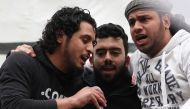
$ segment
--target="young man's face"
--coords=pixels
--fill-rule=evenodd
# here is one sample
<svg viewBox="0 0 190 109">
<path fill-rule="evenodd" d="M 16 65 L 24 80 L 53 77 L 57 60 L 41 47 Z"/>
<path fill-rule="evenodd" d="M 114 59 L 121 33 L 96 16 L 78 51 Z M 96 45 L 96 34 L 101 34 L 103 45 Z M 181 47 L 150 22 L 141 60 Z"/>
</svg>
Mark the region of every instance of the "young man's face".
<svg viewBox="0 0 190 109">
<path fill-rule="evenodd" d="M 169 35 L 167 35 L 166 31 L 170 32 L 169 31 L 169 25 L 170 25 L 168 17 L 160 17 L 157 12 L 149 9 L 143 9 L 145 10 L 140 9 L 142 10 L 137 10 L 129 14 L 128 21 L 130 26 L 130 30 L 132 37 L 133 40 L 138 49 L 143 52 L 151 56 L 153 56 L 157 54 L 165 45 L 169 40 Z"/>
<path fill-rule="evenodd" d="M 63 60 L 68 69 L 66 69 L 71 71 L 73 70 L 76 69 L 79 71 L 83 71 L 83 65 L 84 65 L 86 60 L 90 57 L 90 53 L 91 54 L 93 50 L 93 46 L 92 42 L 94 41 L 95 37 L 95 31 L 93 27 L 89 23 L 82 21 L 84 22 L 81 22 L 79 31 L 78 31 L 73 34 L 71 39 L 66 38 L 68 39 L 66 41 L 63 45 L 61 45 L 63 52 L 62 51 Z"/>
<path fill-rule="evenodd" d="M 117 76 L 125 66 L 125 60 L 126 54 L 125 56 L 125 51 L 123 43 L 123 40 L 120 38 L 119 37 L 117 38 L 107 37 L 109 38 L 104 38 L 98 39 L 98 38 L 96 39 L 97 43 L 94 47 L 94 52 L 93 57 L 94 55 L 93 61 L 94 69 L 95 73 L 98 73 L 103 80 L 108 82 L 111 81 L 117 77 Z"/>
</svg>

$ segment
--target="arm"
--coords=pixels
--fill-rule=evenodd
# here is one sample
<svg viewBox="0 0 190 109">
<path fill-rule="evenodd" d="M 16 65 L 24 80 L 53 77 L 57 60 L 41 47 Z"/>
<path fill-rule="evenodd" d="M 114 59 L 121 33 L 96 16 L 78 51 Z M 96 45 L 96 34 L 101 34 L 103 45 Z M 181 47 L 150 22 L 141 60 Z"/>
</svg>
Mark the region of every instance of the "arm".
<svg viewBox="0 0 190 109">
<path fill-rule="evenodd" d="M 15 53 L 10 56 L 7 59 L 2 66 L 0 71 L 1 75 L 0 80 L 0 96 L 2 109 L 46 109 L 56 109 L 56 101 L 54 100 L 34 100 L 30 98 L 31 94 L 31 76 L 29 72 L 31 72 L 31 74 L 34 70 L 31 68 L 34 67 L 31 60 L 33 58 L 29 57 L 28 57 L 22 53 Z M 29 62 L 30 64 L 30 65 L 28 64 Z M 31 65 L 32 67 L 29 66 Z"/>
<path fill-rule="evenodd" d="M 95 105 L 96 109 L 101 109 L 101 106 L 106 107 L 106 101 L 102 91 L 99 87 L 95 86 L 93 87 L 85 87 L 83 88 L 74 95 L 70 97 L 64 99 L 56 100 L 57 101 L 58 109 L 66 109 L 81 108 L 88 104 L 90 104 L 90 103 Z"/>
<path fill-rule="evenodd" d="M 100 104 L 105 107 L 106 101 L 102 91 L 97 87 L 86 87 L 82 89 L 74 95 L 70 97 L 62 99 L 52 100 L 34 100 L 30 98 L 31 92 L 31 82 L 32 74 L 38 71 L 34 71 L 34 69 L 39 65 L 32 65 L 34 64 L 27 65 L 27 63 L 32 63 L 33 58 L 30 57 L 25 54 L 24 56 L 20 54 L 24 53 L 14 53 L 9 57 L 8 57 L 4 64 L 2 66 L 0 73 L 2 73 L 0 80 L 0 89 L 1 87 L 0 93 L 0 97 L 2 105 L 2 109 L 64 109 L 81 108 L 87 104 L 92 103 L 99 109 L 99 104 Z M 24 57 L 29 57 L 27 58 Z"/>
<path fill-rule="evenodd" d="M 190 57 L 189 53 L 190 55 L 190 50 L 188 46 L 190 45 L 189 42 L 190 44 L 190 39 L 188 39 L 187 38 L 186 43 L 183 43 L 180 49 L 180 50 L 178 50 L 179 52 L 181 49 L 181 54 L 180 57 L 181 55 L 180 60 L 181 58 L 180 63 L 180 67 L 182 68 L 182 72 L 180 72 L 185 74 L 183 75 L 187 76 L 184 78 L 188 78 L 187 79 L 186 83 L 187 81 L 190 87 Z M 188 99 L 185 103 L 180 109 L 188 109 L 190 105 L 190 98 L 188 98 Z M 189 38 L 190 36 L 190 35 L 188 36 Z M 187 91 L 189 91 L 188 89 Z"/>
</svg>

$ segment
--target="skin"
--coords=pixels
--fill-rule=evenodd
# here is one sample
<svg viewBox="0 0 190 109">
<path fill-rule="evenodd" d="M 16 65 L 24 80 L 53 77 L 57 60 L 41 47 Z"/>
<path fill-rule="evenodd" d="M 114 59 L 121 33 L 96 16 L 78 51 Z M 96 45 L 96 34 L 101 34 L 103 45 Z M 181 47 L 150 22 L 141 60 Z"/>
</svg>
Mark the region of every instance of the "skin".
<svg viewBox="0 0 190 109">
<path fill-rule="evenodd" d="M 83 64 L 84 66 L 85 62 L 90 56 L 93 50 L 93 47 L 92 42 L 93 42 L 95 38 L 95 34 L 94 29 L 89 23 L 85 22 L 81 22 L 79 31 L 75 32 L 71 38 L 72 39 L 68 39 L 65 35 L 64 37 L 65 34 L 61 37 L 58 38 L 57 41 L 60 45 L 60 46 L 56 48 L 55 52 L 52 54 L 47 54 L 53 64 L 58 68 L 64 72 L 72 72 L 74 68 L 75 70 L 76 71 L 82 73 L 83 69 Z M 95 108 L 100 109 L 100 105 L 102 106 L 106 106 L 106 100 L 102 91 L 99 87 L 95 86 L 96 87 L 85 87 L 83 88 L 78 92 L 74 95 L 70 97 L 64 99 L 60 99 L 56 100 L 58 108 L 59 109 L 64 109 L 81 108 L 90 103 L 92 103 L 97 107 Z"/>
<path fill-rule="evenodd" d="M 58 66 L 56 67 L 58 68 L 64 72 L 70 72 L 71 69 L 74 69 L 78 71 L 83 71 L 83 66 L 85 63 L 85 62 L 90 56 L 93 50 L 93 47 L 92 42 L 93 42 L 95 38 L 95 34 L 94 29 L 89 23 L 83 21 L 80 25 L 80 29 L 76 32 L 73 35 L 70 39 L 64 34 L 62 35 L 64 36 L 59 37 L 57 40 L 60 45 L 55 51 L 53 54 L 48 54 L 48 56 L 54 65 Z"/>
<path fill-rule="evenodd" d="M 142 52 L 146 54 L 150 57 L 153 57 L 161 51 L 169 41 L 171 39 L 171 35 L 169 29 L 170 25 L 170 21 L 168 16 L 167 15 L 159 16 L 159 15 L 156 11 L 149 9 L 141 9 L 134 11 L 129 14 L 128 21 L 130 26 L 130 30 L 132 37 L 133 40 L 138 49 Z"/>
<path fill-rule="evenodd" d="M 125 66 L 126 58 L 125 51 L 123 43 L 123 40 L 120 38 L 119 37 L 117 38 L 107 37 L 109 38 L 98 39 L 97 37 L 97 43 L 94 48 L 94 55 L 93 53 L 94 58 L 93 63 L 95 72 L 100 72 L 101 78 L 106 81 L 112 81 L 116 76 L 117 75 L 121 72 L 121 69 Z"/>
<path fill-rule="evenodd" d="M 114 79 L 115 75 L 117 75 L 121 70 L 123 66 L 128 64 L 129 60 L 129 58 L 130 57 L 126 56 L 124 47 L 122 38 L 117 37 L 119 38 L 115 38 L 109 37 L 110 38 L 98 39 L 97 37 L 97 43 L 95 47 L 94 48 L 93 58 L 91 58 L 92 64 L 93 62 L 94 69 L 101 73 L 102 74 L 101 76 L 103 80 L 110 81 Z M 31 54 L 35 54 L 31 46 L 27 45 L 20 45 L 22 46 L 18 46 L 14 51 L 23 51 L 27 53 L 32 56 Z M 105 64 L 106 66 L 108 61 L 111 62 L 111 66 L 114 68 L 104 68 Z M 100 54 L 102 51 L 102 49 L 104 53 L 105 52 L 101 57 Z"/>
<path fill-rule="evenodd" d="M 92 42 L 94 41 L 95 37 L 95 32 L 93 27 L 88 23 L 83 21 L 84 22 L 81 22 L 79 31 L 75 32 L 72 37 L 73 38 L 69 39 L 63 34 L 64 35 L 57 37 L 57 41 L 60 45 L 60 46 L 56 48 L 55 53 L 51 54 L 46 53 L 50 60 L 57 68 L 66 73 L 72 71 L 72 69 L 76 69 L 77 71 L 81 71 L 83 70 L 83 66 L 85 62 L 90 56 L 93 50 L 93 47 Z M 90 103 L 94 104 L 96 108 L 97 109 L 101 109 L 102 105 L 104 108 L 106 105 L 106 100 L 104 96 L 104 94 L 100 88 L 96 86 L 92 87 L 87 87 L 83 88 L 75 94 L 73 96 L 62 99 L 56 99 L 57 107 L 57 109 L 66 109 L 81 108 Z M 12 50 L 13 52 L 22 51 L 23 51 L 30 55 L 34 57 L 36 56 L 31 46 L 27 45 L 21 45 L 16 48 L 16 50 Z"/>
<path fill-rule="evenodd" d="M 102 91 L 99 87 L 95 86 L 93 87 L 85 87 L 83 88 L 74 95 L 70 97 L 62 99 L 58 99 L 56 100 L 58 108 L 59 109 L 66 109 L 81 108 L 90 103 L 94 104 L 96 107 L 96 109 L 102 109 L 102 105 L 104 107 L 106 107 L 106 101 Z"/>
</svg>

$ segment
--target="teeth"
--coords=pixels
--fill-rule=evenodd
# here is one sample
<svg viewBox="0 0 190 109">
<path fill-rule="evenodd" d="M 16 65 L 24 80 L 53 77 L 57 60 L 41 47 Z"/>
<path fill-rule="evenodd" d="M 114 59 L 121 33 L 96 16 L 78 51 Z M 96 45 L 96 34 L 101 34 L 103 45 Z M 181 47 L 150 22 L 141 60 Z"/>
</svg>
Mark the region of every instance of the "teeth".
<svg viewBox="0 0 190 109">
<path fill-rule="evenodd" d="M 83 61 L 86 61 L 89 57 L 89 55 L 83 55 L 82 58 Z"/>
<path fill-rule="evenodd" d="M 86 61 L 88 58 L 88 56 L 87 56 L 84 57 Z"/>
</svg>

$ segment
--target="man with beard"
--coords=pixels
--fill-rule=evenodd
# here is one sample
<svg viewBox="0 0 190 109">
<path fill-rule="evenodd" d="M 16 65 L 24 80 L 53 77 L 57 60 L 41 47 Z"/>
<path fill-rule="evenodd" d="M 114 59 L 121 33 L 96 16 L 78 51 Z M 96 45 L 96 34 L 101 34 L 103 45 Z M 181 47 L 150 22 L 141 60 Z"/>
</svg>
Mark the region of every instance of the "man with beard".
<svg viewBox="0 0 190 109">
<path fill-rule="evenodd" d="M 92 52 L 93 48 L 93 44 L 91 43 L 95 40 L 96 22 L 87 11 L 78 7 L 71 8 L 69 7 L 64 7 L 56 12 L 48 22 L 44 30 L 42 35 L 42 39 L 34 46 L 34 50 L 37 56 L 34 58 L 22 52 L 16 52 L 11 54 L 6 60 L 2 66 L 0 70 L 1 75 L 0 80 L 0 92 L 1 108 L 4 109 L 62 109 L 85 108 L 86 104 L 91 104 L 95 105 L 96 109 L 100 109 L 100 105 L 102 106 L 106 106 L 106 101 L 103 93 L 101 89 L 97 86 L 93 87 L 86 87 L 81 80 L 81 75 L 83 71 L 83 66 L 85 62 L 89 57 Z"/>
<path fill-rule="evenodd" d="M 174 19 L 175 17 L 171 12 L 172 7 L 170 3 L 165 0 L 132 0 L 127 6 L 125 11 L 125 15 L 128 21 L 130 26 L 130 30 L 132 38 L 138 50 L 132 55 L 131 60 L 131 69 L 133 73 L 137 75 L 138 94 L 140 98 L 143 109 L 181 109 L 184 104 L 190 99 L 190 49 L 188 48 L 190 45 L 190 33 L 186 31 L 190 30 L 188 25 L 183 22 Z"/>
<path fill-rule="evenodd" d="M 137 96 L 137 87 L 131 84 L 131 78 L 130 74 L 126 68 L 129 62 L 128 51 L 128 37 L 121 26 L 110 23 L 99 26 L 97 29 L 96 37 L 95 40 L 93 58 L 90 59 L 91 63 L 93 63 L 94 72 L 92 69 L 86 68 L 84 74 L 83 78 L 89 85 L 94 86 L 96 85 L 100 87 L 103 91 L 107 101 L 107 106 L 103 109 L 141 109 L 140 101 Z"/>
<path fill-rule="evenodd" d="M 86 63 L 87 67 L 86 66 L 82 78 L 88 86 L 99 86 L 103 91 L 107 101 L 107 106 L 103 109 L 141 109 L 141 106 L 140 101 L 137 96 L 137 88 L 135 85 L 131 84 L 131 75 L 128 71 L 127 66 L 129 62 L 128 51 L 128 37 L 121 26 L 114 24 L 110 23 L 99 26 L 97 29 L 97 31 L 94 46 L 94 50 L 93 57 L 90 58 L 91 65 L 87 64 Z M 22 45 L 17 47 L 14 51 L 23 51 L 27 53 L 32 56 L 35 56 L 35 53 L 30 45 Z"/>
</svg>

